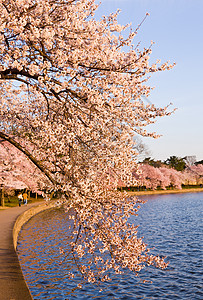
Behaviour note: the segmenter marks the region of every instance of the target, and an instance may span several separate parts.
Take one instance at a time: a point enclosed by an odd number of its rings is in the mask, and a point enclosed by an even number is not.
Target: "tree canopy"
[[[165,162],[165,164],[177,170],[177,171],[181,171],[185,169],[186,167],[186,162],[184,158],[180,158],[176,156],[170,156]]]
[[[41,180],[46,176],[46,190],[60,192],[68,209],[73,208],[75,212],[72,216],[73,226],[72,254],[78,262],[78,267],[82,275],[91,282],[108,279],[107,270],[112,269],[119,273],[121,269],[126,267],[135,272],[139,272],[147,263],[165,267],[163,260],[147,253],[146,245],[137,236],[137,230],[133,225],[128,223],[129,216],[137,212],[137,200],[128,198],[127,194],[116,191],[120,180],[131,186],[136,179],[131,175],[136,163],[136,151],[132,144],[134,134],[157,137],[155,133],[146,132],[145,127],[154,122],[156,118],[170,114],[167,107],[160,108],[142,101],[142,96],[149,96],[151,88],[147,83],[150,73],[170,69],[172,65],[165,63],[149,64],[151,48],[140,50],[138,44],[134,47],[133,42],[139,28],[129,31],[129,35],[125,38],[122,32],[129,26],[120,26],[117,22],[117,13],[95,20],[94,13],[97,8],[94,0],[0,0],[0,100],[1,104],[0,117],[0,136],[3,141],[7,141],[23,153],[36,165],[43,175]],[[84,254],[92,255],[92,263],[85,267],[81,261]],[[103,252],[109,252],[109,259],[104,260]]]

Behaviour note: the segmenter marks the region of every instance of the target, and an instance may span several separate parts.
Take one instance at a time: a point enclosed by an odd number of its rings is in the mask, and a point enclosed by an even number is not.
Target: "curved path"
[[[0,210],[0,300],[29,300],[33,299],[28,288],[23,276],[17,254],[15,250],[15,238],[17,242],[17,235],[22,225],[35,214],[42,210],[47,208],[40,209],[40,210],[36,208],[40,207],[39,202],[37,203],[29,204],[25,206],[10,208],[4,210]],[[20,224],[14,233],[14,241],[13,238],[13,230],[14,226],[17,227],[16,219],[20,220]],[[22,223],[23,215],[29,215],[26,220],[25,217]],[[43,201],[41,206],[46,207]],[[32,211],[32,214],[28,213]]]

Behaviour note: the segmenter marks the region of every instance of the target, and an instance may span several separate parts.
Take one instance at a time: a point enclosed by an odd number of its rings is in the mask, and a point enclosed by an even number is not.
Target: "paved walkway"
[[[24,279],[16,252],[13,245],[13,229],[15,222],[17,218],[20,214],[34,206],[39,205],[39,201],[38,203],[29,204],[26,206],[16,207],[3,210],[0,210],[0,300],[31,300],[32,297]]]

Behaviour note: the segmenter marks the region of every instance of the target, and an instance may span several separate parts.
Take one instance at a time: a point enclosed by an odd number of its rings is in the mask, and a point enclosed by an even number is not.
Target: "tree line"
[[[158,160],[154,160],[153,158],[149,157],[146,158],[141,162],[145,164],[146,163],[154,167],[158,167],[167,166],[173,168],[178,171],[182,171],[188,167],[189,166],[203,164],[203,160],[197,161],[195,156],[187,156],[180,158],[182,157],[172,156],[171,156],[164,161]]]

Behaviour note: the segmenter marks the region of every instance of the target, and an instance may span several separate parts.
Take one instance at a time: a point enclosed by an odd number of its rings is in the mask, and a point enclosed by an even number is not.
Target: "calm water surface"
[[[100,292],[100,287],[89,284],[85,284],[82,289],[77,289],[77,285],[81,280],[75,269],[76,278],[73,281],[69,280],[67,274],[71,270],[75,270],[71,260],[64,260],[59,248],[68,249],[69,235],[67,228],[69,222],[68,215],[61,209],[56,209],[38,214],[26,224],[20,234],[18,244],[18,254],[25,278],[32,294],[34,299],[55,299],[59,300],[78,299],[126,299],[130,300],[137,299],[203,299],[203,227],[202,223],[203,217],[203,193],[189,193],[187,194],[178,194],[154,196],[148,196],[144,198],[148,200],[141,208],[139,212],[139,216],[132,220],[135,224],[140,224],[139,231],[139,236],[144,236],[144,240],[152,250],[151,253],[167,256],[166,261],[170,262],[168,269],[163,271],[150,267],[141,271],[140,278],[147,279],[152,282],[142,283],[132,272],[127,272],[122,275],[112,275],[112,282],[101,285],[104,291]]]

